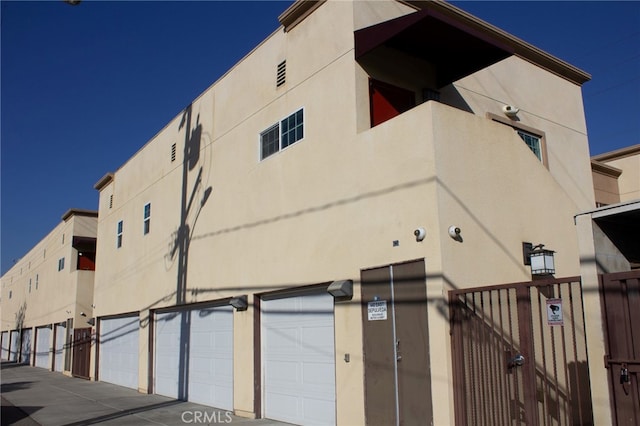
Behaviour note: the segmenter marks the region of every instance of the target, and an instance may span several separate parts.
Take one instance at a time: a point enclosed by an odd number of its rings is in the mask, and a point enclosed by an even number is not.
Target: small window
[[[10,289],[9,294],[9,299],[13,298],[12,297],[12,292]]]
[[[123,229],[123,222],[122,220],[117,223],[117,248],[121,248],[122,247]]]
[[[113,205],[113,195],[112,193],[109,197],[109,209],[112,209]]]
[[[32,285],[32,280],[30,277],[29,281],[28,292],[31,293]]]
[[[303,109],[301,109],[270,127],[260,134],[261,153],[261,160],[262,160],[283,149],[304,138],[304,116]]]
[[[144,207],[143,229],[144,236],[150,232],[150,222],[151,204],[147,203]]]
[[[518,134],[530,149],[537,157],[542,162],[542,155],[541,138],[537,136],[519,129],[517,131]]]
[[[35,283],[35,287],[36,291],[38,289],[39,281],[39,276],[37,273]]]
[[[171,162],[174,162],[176,159],[176,147],[177,149],[176,143],[173,143],[171,147],[171,152],[170,159],[171,157]]]
[[[65,260],[64,256],[63,258],[60,258],[58,262],[58,271],[62,271],[64,268]]]
[[[65,235],[63,232],[62,237],[62,245],[64,245],[65,241]]]

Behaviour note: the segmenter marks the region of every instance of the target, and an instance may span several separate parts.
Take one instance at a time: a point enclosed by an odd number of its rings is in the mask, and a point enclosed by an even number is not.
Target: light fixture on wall
[[[523,250],[523,261],[525,265],[529,265],[531,268],[531,274],[534,276],[540,276],[551,275],[555,273],[554,255],[555,251],[544,249],[544,244],[540,244],[534,245],[528,242],[522,242]]]
[[[91,318],[85,322],[91,326],[94,326],[95,324],[95,318]]]
[[[238,311],[244,311],[248,309],[248,299],[247,295],[242,295],[240,296],[233,297],[229,300],[229,304]]]
[[[341,299],[351,299],[353,295],[353,280],[339,280],[333,282],[328,286],[327,290],[334,298]]]

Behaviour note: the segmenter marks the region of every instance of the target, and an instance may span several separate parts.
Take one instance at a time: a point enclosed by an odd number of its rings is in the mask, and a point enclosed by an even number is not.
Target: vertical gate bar
[[[462,382],[459,377],[464,371],[464,366],[459,359],[460,353],[463,352],[463,348],[460,344],[460,331],[462,320],[462,316],[459,308],[458,295],[449,293],[450,330],[452,343],[453,366],[452,371],[453,378],[454,406],[454,420],[456,426],[465,426],[461,421],[461,409],[463,406],[462,399],[460,396],[460,387]]]
[[[486,335],[485,316],[484,296],[483,292],[479,292],[480,302],[480,336],[481,341],[480,344],[480,363],[479,367],[481,392],[482,396],[486,396],[486,391],[485,387],[486,383],[486,365],[485,361],[486,353]],[[487,418],[487,414],[486,399],[482,397],[479,398],[482,408],[482,416],[483,424],[486,424]]]
[[[512,296],[510,293],[516,292],[515,289],[507,289],[507,303],[509,322],[509,330],[510,338],[511,354],[513,357],[515,350],[514,352],[515,340],[513,326],[513,317],[511,300]],[[513,398],[510,399],[515,402],[511,405],[510,410],[514,410],[516,408],[514,404],[520,401],[519,392],[519,386],[518,375],[516,372],[512,372],[513,379],[510,383],[513,387],[513,389],[510,388],[509,393],[511,397],[511,391],[513,391]],[[517,412],[510,412],[509,417],[513,418],[517,416]],[[516,316],[516,324],[518,323],[518,319]],[[516,295],[516,301],[517,299],[517,293]],[[517,308],[516,311],[517,314]]]
[[[495,361],[495,347],[494,342],[496,333],[495,326],[493,298],[493,291],[491,290],[486,293],[488,293],[489,301],[489,309],[490,327],[488,330],[490,335],[487,344],[489,372],[490,381],[488,382],[490,387],[489,391],[491,403],[490,403],[493,425],[497,425],[496,420],[496,415],[498,410],[496,405],[498,400],[495,392],[497,387],[495,382],[496,378]]]
[[[576,336],[576,324],[575,317],[576,319],[575,307],[573,303],[573,285],[569,284],[569,307],[573,321],[573,332],[571,336],[573,345],[573,357],[575,361],[573,370],[576,377],[576,391],[578,395],[577,399],[578,403],[578,423],[573,419],[573,424],[585,424],[584,420],[584,416],[582,413],[582,384],[580,381],[580,368],[578,362],[578,342]],[[579,288],[579,295],[581,301],[582,299],[582,286],[580,283]]]
[[[537,315],[538,323],[538,327],[540,335],[539,339],[540,343],[542,370],[543,373],[541,379],[541,383],[543,391],[542,406],[542,419],[544,419],[544,425],[550,424],[549,412],[547,402],[544,397],[548,392],[549,385],[546,379],[547,371],[546,355],[547,355],[546,351],[543,315],[542,312],[542,304],[541,293],[539,287],[535,287],[536,290],[538,311]],[[536,339],[534,338],[533,349],[537,356]],[[537,385],[537,370],[536,372],[536,387]]]
[[[570,327],[563,326],[561,330],[562,353],[564,362],[563,363],[564,384],[566,389],[565,396],[563,400],[563,410],[566,424],[571,424],[570,419],[571,417],[570,412],[571,408],[570,406],[571,392],[569,375],[568,370],[569,360],[567,354],[567,346],[566,342],[567,338],[567,333],[574,331],[576,325],[573,317],[573,313],[569,311],[568,318],[565,318],[565,324],[570,324]],[[571,290],[571,284],[558,283],[558,289],[559,297],[564,300],[562,295],[567,292],[562,290],[564,286],[568,287],[569,294]],[[563,309],[565,306],[563,302]],[[577,359],[573,359],[577,362]]]
[[[529,359],[522,367],[523,383],[524,416],[526,425],[531,426],[535,426],[539,425],[538,419],[536,391],[535,358],[533,355],[533,343],[532,316],[529,286],[521,286],[516,289],[518,314],[518,327],[521,346]]]
[[[471,395],[472,405],[471,412],[472,420],[471,424],[478,424],[478,410],[476,380],[477,369],[476,367],[477,349],[474,343],[473,336],[477,336],[478,331],[477,328],[477,313],[475,297],[475,293],[471,293],[472,318],[471,323],[473,333],[468,336],[469,347],[469,351],[471,387]]]
[[[548,376],[551,380],[549,380],[549,388],[553,388],[555,392],[556,402],[556,410],[559,411],[560,402],[561,398],[559,390],[558,380],[557,357],[556,339],[555,326],[549,326],[549,330],[551,343],[552,365],[553,371],[553,375],[551,378],[545,370],[545,379],[546,381]],[[552,415],[550,407],[547,407],[547,415],[549,419],[549,423],[551,424]],[[560,418],[560,413],[558,412],[556,417]]]
[[[499,388],[500,386],[500,399],[502,402],[500,412],[501,415],[500,420],[500,424],[505,425],[509,425],[507,414],[507,407],[504,403],[508,402],[507,379],[506,369],[504,364],[505,360],[498,360],[499,377],[501,378]],[[499,289],[497,292],[497,299],[499,316],[500,336],[501,342],[500,355],[504,357],[504,350],[508,341],[505,336],[505,330],[503,318],[504,312],[502,302],[502,296],[503,290]]]

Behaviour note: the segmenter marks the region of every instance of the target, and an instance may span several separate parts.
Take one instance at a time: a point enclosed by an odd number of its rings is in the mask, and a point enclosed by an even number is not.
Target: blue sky
[[[1,1],[0,113],[1,145],[0,175],[1,267],[2,275],[57,225],[68,208],[97,209],[98,193],[92,187],[105,173],[116,170],[187,105],[279,26],[277,18],[292,1],[85,1],[74,7],[59,0],[43,1]],[[453,1],[458,7],[590,73],[593,79],[582,87],[592,155],[640,143],[640,2],[588,1]]]

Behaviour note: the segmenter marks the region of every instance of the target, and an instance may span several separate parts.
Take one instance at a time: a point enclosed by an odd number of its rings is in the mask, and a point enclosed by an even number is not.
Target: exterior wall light
[[[534,246],[533,243],[523,242],[523,261],[525,265],[529,265],[531,268],[531,274],[534,276],[540,276],[551,275],[555,273],[554,255],[555,251],[544,249],[544,244],[538,244]]]
[[[330,293],[334,298],[346,300],[347,299],[351,299],[353,295],[353,280],[339,280],[331,283],[327,289],[328,293]]]
[[[247,295],[242,295],[240,296],[232,297],[229,302],[230,305],[238,311],[244,311],[248,309],[248,299]]]

